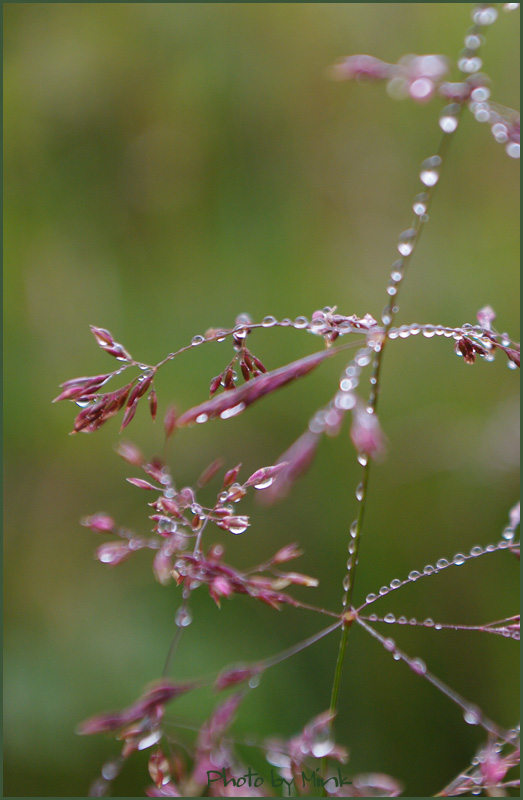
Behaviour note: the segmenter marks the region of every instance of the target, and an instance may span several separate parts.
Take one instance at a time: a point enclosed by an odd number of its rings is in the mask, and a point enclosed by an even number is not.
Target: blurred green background
[[[336,303],[341,313],[380,316],[398,233],[410,224],[419,163],[437,148],[439,100],[422,106],[390,100],[383,85],[333,84],[325,70],[342,55],[364,52],[393,62],[406,53],[440,53],[455,58],[471,18],[467,3],[150,3],[4,3],[5,200],[5,786],[6,796],[83,796],[104,761],[119,749],[111,739],[76,737],[76,723],[97,711],[128,705],[161,671],[180,598],[178,589],[155,584],[146,552],[112,571],[91,557],[101,539],[78,525],[82,515],[102,510],[141,533],[148,531],[146,497],[123,479],[135,472],[112,452],[119,426],[115,419],[93,436],[69,437],[75,406],[49,404],[64,379],[111,370],[115,363],[95,346],[88,324],[106,326],[137,358],[153,364],[209,327],[232,325],[237,314],[294,316]],[[502,359],[467,367],[446,340],[415,338],[390,345],[384,363],[380,416],[390,443],[387,461],[372,468],[369,504],[356,588],[356,600],[410,570],[498,538],[517,495],[517,378]],[[401,293],[398,324],[417,321],[459,326],[488,303],[497,311],[497,328],[518,335],[518,166],[467,111],[455,137],[427,226]],[[352,753],[345,773],[385,771],[405,782],[405,795],[432,795],[465,766],[484,736],[463,722],[459,710],[356,629],[352,631],[336,736]],[[323,441],[314,467],[283,504],[267,511],[245,500],[253,525],[241,538],[216,533],[235,565],[256,564],[287,542],[299,541],[306,552],[294,568],[321,578],[318,590],[296,590],[295,595],[334,609],[339,608],[348,526],[355,513],[354,487],[361,475],[345,428],[339,439]],[[178,486],[192,483],[210,461],[222,455],[228,468],[242,460],[245,475],[275,460],[304,429],[311,414],[331,397],[344,362],[338,358],[235,419],[178,433],[169,459]],[[195,620],[184,635],[173,672],[176,677],[205,674],[236,661],[267,657],[321,629],[324,619],[295,609],[275,611],[238,596],[216,608],[203,588],[194,595]],[[504,726],[517,721],[517,647],[496,636],[385,627],[409,654],[423,657],[434,672]],[[375,610],[473,624],[516,612],[517,562],[505,552],[446,572],[395,594]],[[233,733],[290,736],[328,706],[338,634],[268,672],[243,705]],[[230,360],[230,344],[203,346],[165,367],[159,378],[160,416],[172,401],[182,410],[206,398],[209,382]],[[504,15],[488,30],[484,69],[493,80],[493,100],[512,107],[519,103],[518,13]],[[251,348],[271,369],[321,347],[321,342],[297,330],[253,332]],[[141,408],[126,435],[151,455],[162,447],[162,429]],[[198,727],[215,701],[203,691],[178,704],[173,719]],[[119,796],[142,796],[147,780],[144,758],[135,758],[114,786]],[[261,764],[256,750],[242,750],[246,763]]]

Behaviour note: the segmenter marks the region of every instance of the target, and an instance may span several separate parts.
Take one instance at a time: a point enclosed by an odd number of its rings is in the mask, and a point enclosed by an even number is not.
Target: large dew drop
[[[245,408],[245,403],[241,402],[236,405],[221,412],[220,417],[222,419],[227,419],[235,416],[241,413]]]
[[[186,627],[190,625],[192,621],[192,615],[190,611],[182,606],[177,611],[175,617],[175,624],[179,627]]]
[[[254,484],[254,488],[257,489],[262,489],[267,488],[272,485],[274,479],[273,477],[269,477],[259,481],[258,483]]]

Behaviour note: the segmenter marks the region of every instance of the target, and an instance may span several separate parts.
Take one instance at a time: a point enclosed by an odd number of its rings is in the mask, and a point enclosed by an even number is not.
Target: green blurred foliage
[[[91,339],[88,324],[105,325],[139,359],[153,363],[210,327],[231,325],[238,313],[295,317],[335,303],[341,312],[380,315],[398,233],[410,224],[412,199],[419,190],[418,164],[437,147],[439,100],[421,106],[389,99],[382,85],[332,84],[325,70],[341,56],[366,51],[391,62],[408,52],[457,55],[470,20],[468,3],[97,3],[10,3],[4,4],[6,489],[5,572],[5,794],[9,796],[82,796],[115,743],[74,737],[76,722],[99,710],[127,705],[162,670],[180,592],[155,585],[146,553],[112,571],[92,560],[96,537],[78,524],[81,515],[103,509],[139,532],[147,531],[147,510],[142,494],[123,480],[132,472],[110,450],[118,438],[116,421],[91,437],[68,437],[74,409],[49,404],[62,380],[113,368]],[[380,416],[390,442],[387,460],[373,469],[355,599],[437,558],[497,539],[517,494],[517,385],[502,359],[469,367],[453,355],[451,341],[412,339],[389,346],[384,363]],[[474,321],[477,310],[488,302],[497,312],[499,329],[517,331],[518,189],[515,164],[466,111],[450,152],[425,232],[402,291],[399,323],[418,321],[453,325]],[[432,794],[466,765],[483,735],[463,724],[459,711],[357,630],[350,639],[336,735],[352,752],[347,772],[385,771],[405,782],[407,795]],[[284,504],[266,511],[246,500],[254,524],[243,537],[220,536],[234,565],[254,564],[292,540],[307,551],[295,568],[320,577],[320,588],[295,593],[327,607],[338,608],[358,467],[345,429],[340,438],[323,442],[314,467]],[[273,462],[304,429],[312,412],[332,396],[342,364],[339,359],[233,420],[178,433],[170,461],[178,486],[192,482],[218,454],[248,471]],[[174,671],[176,678],[211,672],[231,663],[269,656],[322,628],[322,619],[290,608],[277,613],[236,597],[217,610],[203,589],[194,596],[195,621],[184,635]],[[422,656],[434,672],[505,726],[515,723],[517,658],[514,643],[475,634],[400,629],[396,638],[409,654]],[[485,622],[516,611],[516,567],[508,554],[499,554],[410,587],[382,605],[386,610],[451,622]],[[291,736],[328,705],[338,642],[336,635],[269,672],[245,703],[233,732]],[[165,368],[159,379],[160,413],[172,402],[183,409],[206,398],[209,380],[229,361],[229,344],[200,347]],[[493,78],[493,100],[512,107],[518,104],[518,15],[502,15],[487,33],[484,70]],[[319,348],[319,342],[295,330],[252,333],[253,350],[272,368]],[[128,435],[151,455],[162,447],[162,432],[140,408]],[[176,719],[198,727],[215,700],[202,691],[180,701]],[[146,766],[137,758],[116,785],[120,795],[143,796]]]

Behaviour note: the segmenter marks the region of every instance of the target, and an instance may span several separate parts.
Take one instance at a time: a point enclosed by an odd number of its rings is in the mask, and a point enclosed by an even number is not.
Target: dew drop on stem
[[[413,205],[413,209],[414,213],[418,216],[424,215],[427,209],[427,204],[428,196],[425,192],[417,195],[414,199]]]
[[[399,237],[398,242],[397,248],[402,256],[409,256],[412,252],[414,248],[415,240],[417,233],[416,228],[411,228],[402,232]]]
[[[182,605],[177,611],[175,617],[175,624],[179,627],[186,627],[190,625],[192,621],[192,615],[190,611]]]
[[[200,344],[205,341],[204,337],[200,335],[196,335],[191,339],[191,344],[192,346],[196,346]]]
[[[463,714],[463,718],[466,723],[470,725],[478,725],[481,720],[481,713],[478,709],[471,706],[466,709]]]
[[[498,12],[496,8],[492,6],[485,6],[482,4],[472,10],[472,19],[475,25],[482,26],[490,25],[495,22],[498,16]]]
[[[302,329],[307,327],[309,323],[308,322],[307,318],[303,316],[298,316],[294,321],[294,327],[298,329]]]
[[[420,179],[423,184],[429,188],[435,186],[439,179],[439,169],[441,165],[441,158],[438,156],[432,156],[421,163]]]
[[[254,488],[259,490],[270,487],[275,479],[272,477],[268,477],[254,484]]]
[[[416,658],[410,662],[411,669],[417,674],[423,675],[426,673],[427,669],[425,662],[422,659]]]
[[[442,131],[448,134],[453,133],[457,129],[458,125],[458,119],[457,115],[449,112],[450,106],[449,106],[442,110],[439,119],[439,125]]]

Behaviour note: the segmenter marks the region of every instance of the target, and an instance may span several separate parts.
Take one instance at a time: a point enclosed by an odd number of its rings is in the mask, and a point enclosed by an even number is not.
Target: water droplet
[[[427,672],[427,668],[425,663],[422,659],[416,658],[409,663],[414,672],[422,675]]]
[[[220,331],[219,330],[216,334],[216,341],[218,342],[222,342],[224,341],[226,337],[224,332]]]
[[[196,417],[195,422],[199,424],[204,423],[207,421],[208,421],[208,415],[204,413],[202,413]]]
[[[355,388],[358,384],[358,379],[351,379],[345,378],[340,381],[340,389],[344,392],[348,392]]]
[[[363,483],[360,482],[356,488],[355,493],[356,499],[360,502],[361,502],[364,496],[364,488]]]
[[[395,285],[391,284],[390,283],[387,287],[387,292],[389,295],[390,296],[394,296],[397,292],[397,288]]]
[[[414,626],[418,623],[417,622],[416,618],[413,617],[409,619],[408,624]]]
[[[442,630],[443,627],[441,623],[436,623],[434,626],[435,630]]]
[[[496,21],[498,14],[497,9],[492,6],[485,6],[481,5],[472,10],[472,19],[475,24],[480,26],[489,25]]]
[[[414,212],[417,216],[421,216],[426,212],[428,195],[426,193],[422,193],[417,195],[414,199],[412,208]]]
[[[357,520],[355,520],[351,523],[350,528],[350,535],[352,538],[356,538],[358,530],[358,524]]]
[[[237,535],[241,534],[247,530],[248,526],[248,518],[241,516],[236,517],[234,522],[228,525],[228,529],[231,534]]]
[[[394,339],[398,338],[399,333],[398,329],[394,328],[392,328],[389,330],[388,337],[389,339],[394,340]]]
[[[379,619],[378,618],[377,614],[370,614],[369,616],[369,620],[373,622],[375,622]]]
[[[192,615],[190,611],[186,608],[182,606],[177,610],[175,617],[175,624],[179,627],[186,627],[190,625],[192,621]]]
[[[265,327],[271,327],[275,325],[277,321],[275,317],[270,315],[264,317],[262,321],[262,326]]]
[[[292,325],[293,324],[291,320],[288,318],[283,318],[285,319],[281,320],[281,326],[287,327]]]
[[[117,761],[109,761],[103,765],[101,770],[101,774],[104,779],[108,781],[111,781],[115,779],[120,772],[122,764]]]
[[[260,682],[260,677],[259,675],[255,675],[249,679],[248,684],[250,688],[257,688]]]
[[[334,741],[327,739],[326,740],[319,742],[312,743],[311,750],[312,755],[316,758],[322,758],[327,755],[331,752],[334,746]]]
[[[342,392],[337,393],[334,400],[334,405],[339,409],[344,410],[348,410],[354,407],[356,403],[356,398],[354,394],[348,392],[344,392],[340,391]]]
[[[396,646],[394,639],[390,638],[386,638],[383,642],[383,646],[387,651],[392,652],[395,650]]]
[[[496,122],[491,128],[490,130],[495,140],[501,144],[508,141],[508,129],[506,125],[502,122]]]
[[[139,751],[148,749],[155,744],[159,742],[162,736],[162,732],[160,729],[156,729],[145,736],[138,742],[137,747]]]
[[[371,593],[367,595],[366,600],[366,604],[369,604],[375,601],[377,598],[376,594],[372,593]]]
[[[350,588],[351,584],[350,575],[346,575],[343,579],[342,583],[342,587],[344,591],[348,592]]]
[[[477,56],[471,56],[468,51],[464,51],[465,55],[461,56],[458,60],[458,68],[463,72],[468,74],[472,74],[479,71],[482,65],[482,59]]]
[[[395,661],[399,661],[401,658],[401,654],[399,651],[395,650],[393,653],[393,658]]]
[[[439,125],[442,131],[448,134],[453,133],[457,129],[459,121],[457,116],[451,114],[446,110],[450,107],[446,107],[440,114],[439,121]]]
[[[471,550],[470,552],[471,556],[476,557],[483,554],[484,552],[483,548],[479,546],[474,546]]]
[[[357,459],[360,465],[365,466],[368,464],[368,457],[365,453],[362,453],[358,454]]]
[[[403,625],[407,624],[407,618],[404,616],[400,616],[397,621],[399,623],[397,624]]]
[[[177,523],[172,520],[168,518],[164,518],[158,523],[157,528],[158,533],[163,534],[174,533],[177,529]]]
[[[466,558],[463,554],[459,553],[453,557],[453,564],[457,565],[461,565],[465,563],[466,559]]]
[[[255,484],[254,483],[254,488],[259,490],[262,489],[267,488],[273,484],[274,478],[269,476]]]
[[[360,367],[364,367],[368,365],[370,363],[371,359],[371,358],[370,354],[364,351],[356,356],[355,360],[356,364]]]
[[[477,34],[473,33],[465,36],[464,43],[466,47],[471,50],[477,49],[481,46],[482,42],[482,38]]]
[[[434,571],[434,567],[431,565],[426,565],[423,570],[423,571],[425,575],[429,575],[433,573]]]
[[[430,618],[426,618],[423,623],[424,626],[427,627],[433,627],[434,625],[434,621]]]
[[[478,725],[481,720],[481,711],[477,708],[470,706],[464,712],[463,717],[465,722],[470,725]]]
[[[390,589],[390,587],[388,586],[382,586],[379,591],[379,593],[382,597],[383,596],[389,593]]]
[[[325,328],[325,322],[321,318],[316,320],[312,320],[309,329],[311,333],[315,334],[319,334],[324,332]]]
[[[439,179],[439,170],[441,163],[441,158],[438,156],[432,156],[424,161],[421,165],[420,178],[421,182],[427,187],[431,187],[435,186]]]
[[[401,255],[405,256],[409,256],[412,252],[414,248],[415,240],[417,233],[416,229],[411,228],[402,232],[399,237],[398,244],[397,248]]]
[[[410,581],[414,581],[416,580],[421,576],[419,572],[415,570],[414,570],[410,572],[409,573],[408,578]]]
[[[392,320],[392,317],[390,311],[390,307],[386,306],[383,310],[381,318],[384,325],[389,325]]]
[[[396,622],[396,618],[393,613],[389,613],[385,615],[384,620],[385,623],[391,624]]]
[[[422,332],[426,338],[432,338],[435,334],[435,329],[433,325],[425,325]]]
[[[353,540],[351,540],[348,545],[348,551],[351,555],[355,552],[356,548],[356,542]]]
[[[194,346],[198,345],[205,341],[204,337],[200,335],[195,335],[192,339],[191,341],[191,345]]]
[[[486,552],[493,552],[497,549],[495,544],[488,544],[485,548]]]
[[[520,158],[520,144],[516,142],[511,142],[506,145],[505,150],[508,156],[512,158]]]
[[[86,401],[77,400],[75,403],[79,408],[84,408],[88,407],[91,403],[92,402],[88,400]]]
[[[227,419],[235,416],[241,413],[245,408],[245,403],[242,402],[238,404],[221,412],[220,417],[222,419]]]
[[[476,120],[481,123],[488,122],[491,117],[490,106],[486,103],[471,103],[469,107],[474,116]]]
[[[294,327],[298,329],[301,329],[307,327],[309,323],[307,318],[303,316],[298,316],[294,321]]]
[[[449,563],[447,559],[443,558],[441,558],[436,562],[436,566],[438,570],[443,569],[449,566]]]
[[[478,86],[472,90],[471,95],[471,100],[474,102],[484,102],[488,100],[490,96],[490,91],[488,87],[484,86]]]

